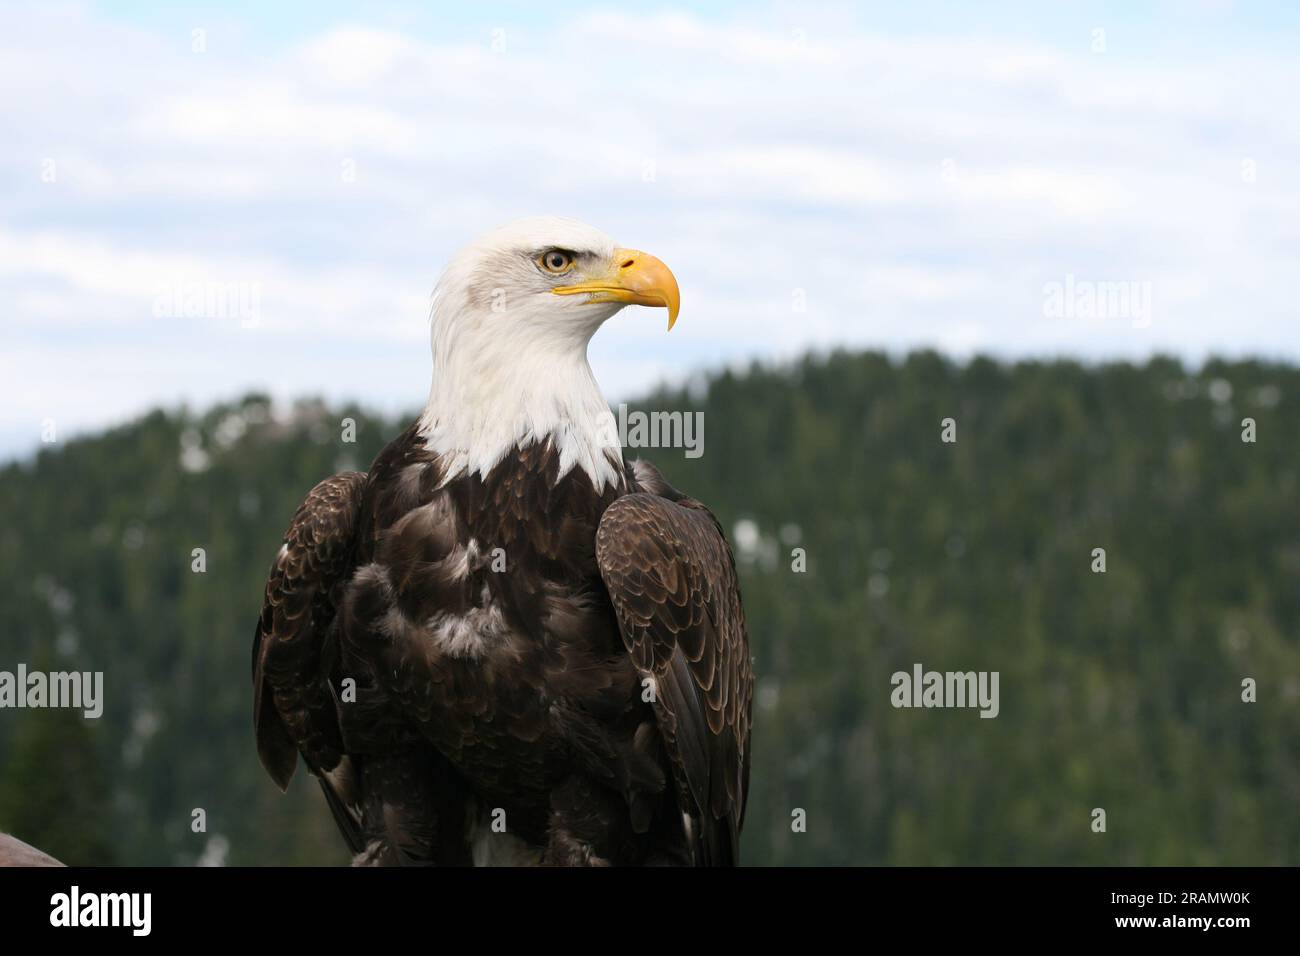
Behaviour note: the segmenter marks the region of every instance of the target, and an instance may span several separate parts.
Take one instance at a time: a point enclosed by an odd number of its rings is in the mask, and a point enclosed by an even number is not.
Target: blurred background
[[[251,731],[249,650],[267,568],[298,500],[323,475],[367,463],[417,412],[428,388],[428,295],[446,258],[475,234],[524,214],[573,215],[667,261],[683,287],[683,317],[670,336],[651,312],[625,311],[592,341],[591,362],[612,403],[705,412],[704,456],[645,450],[675,483],[715,508],[738,552],[756,662],[755,765],[743,856],[751,864],[1300,863],[1300,339],[1288,283],[1300,245],[1299,9],[1283,3],[871,4],[455,5],[324,4],[3,4],[0,70],[0,669],[103,670],[105,715],[0,709],[0,827],[71,863],[252,864],[345,862],[345,854],[314,783],[301,775],[283,797],[258,766]],[[919,661],[929,669],[1000,671],[1001,715],[890,707],[890,675]],[[1241,702],[1244,678],[1258,680],[1258,703]],[[939,442],[945,417],[957,420],[957,443]],[[1094,807],[1107,809],[1107,833],[1091,831]],[[1107,549],[1107,573],[1090,571],[1096,547]],[[356,420],[356,443],[340,441],[342,419]],[[207,572],[192,573],[192,549],[205,549]]]

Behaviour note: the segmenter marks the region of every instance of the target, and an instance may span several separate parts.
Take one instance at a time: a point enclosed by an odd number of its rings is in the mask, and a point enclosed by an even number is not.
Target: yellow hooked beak
[[[669,313],[668,330],[672,329],[679,311],[680,299],[677,281],[666,265],[656,257],[637,250],[619,249],[614,252],[613,264],[608,273],[571,285],[554,287],[551,291],[558,295],[589,294],[591,302],[611,302],[666,307]]]

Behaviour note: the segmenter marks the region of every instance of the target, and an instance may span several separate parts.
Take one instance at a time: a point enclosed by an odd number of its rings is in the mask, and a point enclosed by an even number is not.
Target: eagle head
[[[668,328],[676,322],[680,302],[677,281],[664,262],[647,253],[618,246],[608,235],[581,222],[557,217],[535,217],[515,221],[474,240],[453,258],[437,288],[433,322],[455,324],[469,311],[498,335],[528,335],[530,330],[568,332],[587,341],[601,324],[628,303],[668,308]]]
[[[610,463],[609,410],[587,362],[587,343],[604,322],[628,304],[667,308],[669,330],[677,320],[680,298],[676,279],[663,261],[638,250],[621,247],[603,232],[570,218],[540,217],[518,220],[479,237],[453,257],[435,288],[432,317],[433,386],[420,426],[429,447],[448,458],[451,475],[465,470],[486,473],[513,448],[533,441],[552,440],[560,454],[561,475],[576,465],[583,468],[598,488],[618,478],[619,466]]]

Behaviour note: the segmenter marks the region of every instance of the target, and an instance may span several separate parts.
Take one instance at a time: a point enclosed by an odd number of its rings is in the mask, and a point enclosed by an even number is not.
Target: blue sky
[[[30,452],[50,419],[64,436],[121,421],[157,404],[206,403],[259,387],[283,399],[304,394],[360,399],[389,411],[417,407],[428,389],[427,297],[446,257],[475,234],[521,214],[575,215],[669,262],[683,286],[682,320],[670,336],[643,310],[627,310],[592,342],[592,366],[613,401],[699,369],[832,347],[937,348],[954,355],[1144,357],[1154,352],[1300,357],[1295,308],[1286,285],[1300,251],[1299,5],[1279,3],[931,4],[260,4],[10,4],[0,45],[0,143],[0,458]],[[1147,308],[1052,311],[1052,290],[1109,284]]]

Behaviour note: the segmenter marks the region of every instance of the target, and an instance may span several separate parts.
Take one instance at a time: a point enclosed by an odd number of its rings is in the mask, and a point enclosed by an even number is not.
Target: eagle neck
[[[616,423],[587,360],[587,344],[594,330],[578,329],[571,335],[556,335],[554,329],[537,329],[530,336],[527,322],[515,322],[510,335],[503,335],[488,322],[439,323],[435,314],[433,341],[434,368],[429,397],[417,427],[428,448],[444,460],[444,481],[476,473],[485,478],[512,450],[550,441],[560,457],[557,481],[574,468],[584,470],[597,493],[623,482],[622,452]]]

